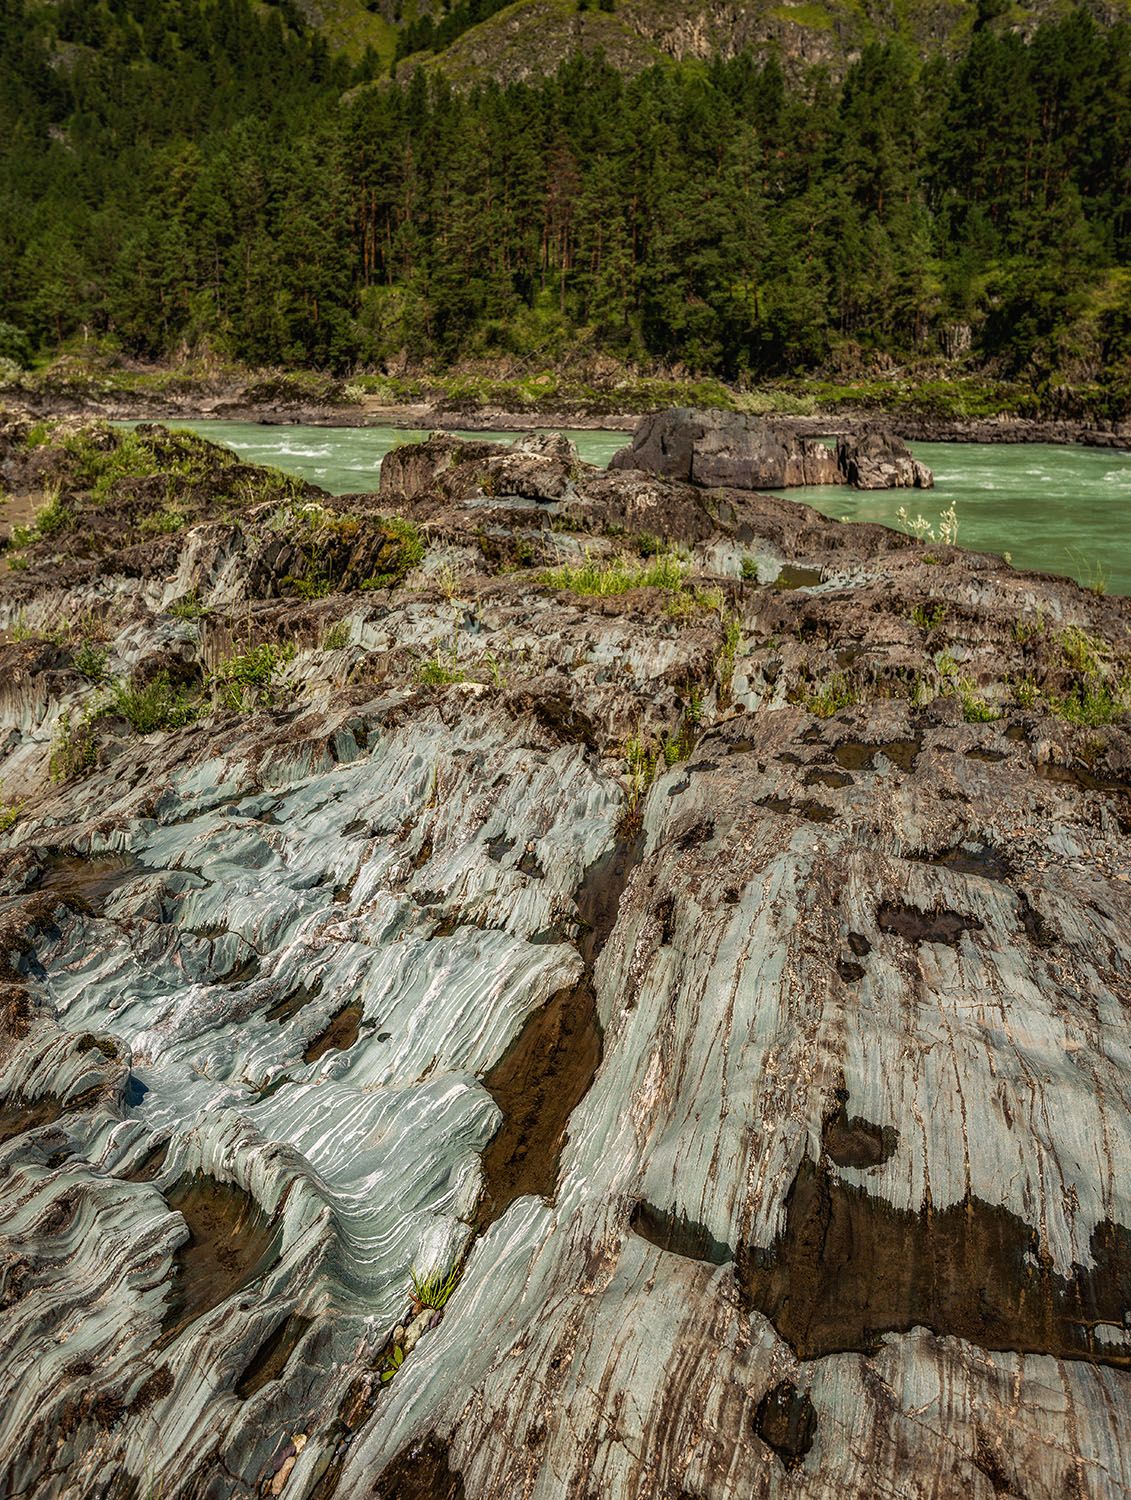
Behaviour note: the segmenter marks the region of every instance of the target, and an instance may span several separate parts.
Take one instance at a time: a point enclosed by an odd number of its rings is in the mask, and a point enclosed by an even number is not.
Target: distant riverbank
[[[91,367],[65,363],[0,384],[0,399],[45,417],[69,415],[116,420],[226,420],[267,424],[484,431],[521,431],[546,428],[631,432],[643,414],[678,406],[741,410],[782,422],[801,434],[831,436],[869,423],[883,425],[905,440],[924,442],[1077,444],[1131,450],[1131,419],[1109,417],[1095,392],[1060,392],[1054,401],[1018,385],[969,379],[939,380],[889,379],[847,383],[803,379],[738,390],[716,381],[625,376],[589,381],[550,373],[532,376],[452,375],[364,376],[343,380],[311,372],[249,372],[230,367]]]

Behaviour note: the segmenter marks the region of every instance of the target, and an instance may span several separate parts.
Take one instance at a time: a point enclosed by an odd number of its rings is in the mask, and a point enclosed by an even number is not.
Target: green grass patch
[[[258,707],[273,708],[276,704],[279,693],[276,677],[279,672],[298,652],[293,645],[280,646],[269,643],[263,643],[242,653],[233,654],[220,662],[211,677],[212,690],[218,706],[232,712],[249,712]]]
[[[169,605],[166,612],[172,617],[185,621],[194,621],[207,616],[210,612],[209,607],[200,602],[194,591]]]
[[[444,686],[466,681],[468,677],[466,670],[461,667],[454,652],[439,652],[427,661],[420,664],[416,669],[415,678],[419,684],[427,686]]]
[[[670,552],[643,566],[633,564],[622,558],[599,560],[588,558],[580,565],[564,565],[540,574],[538,581],[545,586],[569,592],[585,597],[606,597],[620,595],[639,588],[658,588],[672,593],[682,588],[688,572],[688,566]]]
[[[859,701],[858,693],[841,673],[836,673],[817,689],[803,698],[804,705],[809,712],[822,719],[830,718],[843,708],[853,705]]]
[[[120,682],[113,685],[108,702],[99,709],[98,717],[116,714],[126,719],[137,734],[144,735],[173,730],[193,722],[204,713],[204,704],[199,691],[172,682],[168,674],[163,672],[143,686],[137,687]]]
[[[153,534],[168,534],[175,533],[183,529],[187,524],[187,517],[181,512],[174,509],[166,508],[148,515],[141,521],[139,529],[144,533]]]

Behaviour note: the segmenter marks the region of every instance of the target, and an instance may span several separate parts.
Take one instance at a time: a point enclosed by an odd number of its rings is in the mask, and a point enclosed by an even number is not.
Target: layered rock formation
[[[561,443],[506,448],[438,439],[387,459],[380,494],[334,500],[185,437],[45,432],[15,420],[0,436],[0,465],[10,489],[55,485],[52,508],[0,578],[0,971],[0,1489],[27,1497],[636,1497],[1124,1496],[1131,1487],[1131,1099],[1128,1095],[1131,771],[1126,672],[1131,605],[876,527],[839,525],[789,501],[586,467]],[[456,1273],[446,1305],[423,1281]]]
[[[834,450],[818,438],[799,435],[794,424],[729,412],[676,409],[643,418],[628,445],[614,456],[609,467],[618,470],[635,469],[704,486],[756,490],[845,483],[861,489],[930,488],[934,481],[929,468],[915,460],[901,439],[873,427],[838,439]]]

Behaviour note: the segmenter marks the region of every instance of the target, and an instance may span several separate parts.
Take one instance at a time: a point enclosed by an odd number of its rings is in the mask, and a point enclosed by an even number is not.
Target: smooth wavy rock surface
[[[972,554],[825,519],[789,502],[586,468],[563,441],[524,440],[511,449],[440,438],[387,459],[381,494],[333,501],[193,440],[64,430],[32,447],[18,418],[0,431],[0,475],[16,493],[57,484],[63,519],[30,539],[0,590],[0,1491],[19,1497],[412,1497],[733,1500],[769,1496],[1077,1499],[1131,1495],[1131,748],[1126,703],[1130,606]],[[412,1272],[455,1277],[450,1299],[413,1291]]]

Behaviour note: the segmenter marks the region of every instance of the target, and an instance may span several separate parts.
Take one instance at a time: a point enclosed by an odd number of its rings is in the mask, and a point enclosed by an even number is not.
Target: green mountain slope
[[[714,0],[615,0],[606,8],[591,0],[516,0],[435,51],[417,52],[399,62],[397,71],[404,76],[421,64],[440,68],[455,81],[466,83],[487,77],[510,81],[547,74],[574,51],[601,52],[621,71],[635,72],[665,58],[685,59],[733,56],[745,49],[771,51],[798,64],[825,64],[838,73],[867,43],[900,37],[920,53],[953,52],[966,42],[979,19],[1000,31],[1014,30],[1027,35],[1040,21],[1056,17],[1067,9],[1059,0],[1037,0],[1024,6],[1003,0],[799,0],[795,3],[777,3],[773,0]],[[1097,0],[1088,7],[1102,25],[1131,16],[1131,0]]]
[[[363,0],[293,0],[294,8],[308,24],[321,32],[333,50],[340,51],[355,60],[363,56],[367,48],[371,48],[386,65],[392,58],[396,44],[396,28],[380,9],[374,10]]]

